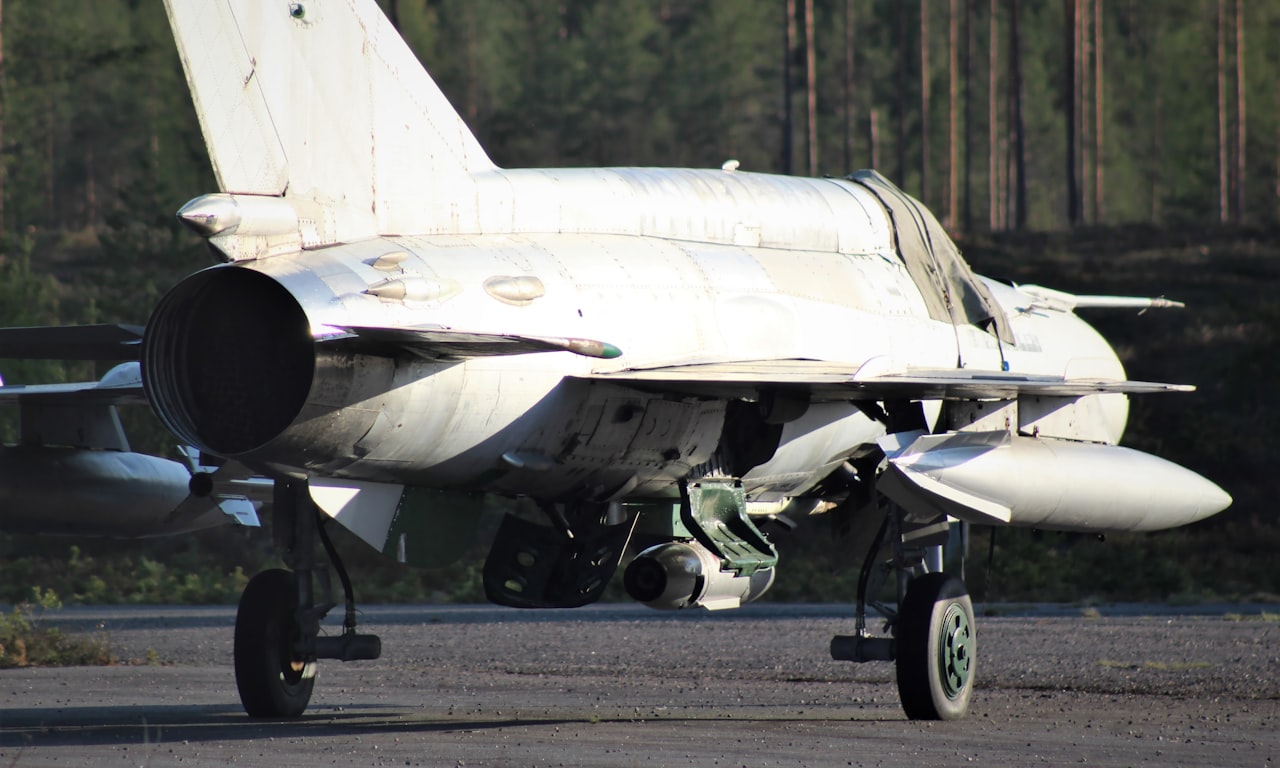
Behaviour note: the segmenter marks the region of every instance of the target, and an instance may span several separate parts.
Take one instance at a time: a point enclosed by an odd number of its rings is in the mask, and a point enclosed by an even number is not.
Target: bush
[[[0,668],[35,666],[78,666],[109,665],[116,662],[103,636],[86,637],[63,634],[59,628],[41,626],[40,619],[45,610],[58,610],[62,604],[55,591],[32,587],[32,600],[19,603],[10,614],[0,617]]]

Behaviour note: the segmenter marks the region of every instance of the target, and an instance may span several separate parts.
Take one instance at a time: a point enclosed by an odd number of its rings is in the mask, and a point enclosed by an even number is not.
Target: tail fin
[[[164,0],[219,185],[224,192],[287,197],[299,210],[316,212],[328,222],[329,243],[385,234],[440,230],[429,221],[446,215],[452,201],[472,183],[471,174],[494,167],[483,149],[373,0]]]

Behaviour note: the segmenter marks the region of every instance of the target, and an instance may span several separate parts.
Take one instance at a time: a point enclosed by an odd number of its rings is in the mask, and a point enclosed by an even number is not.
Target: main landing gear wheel
[[[276,569],[259,573],[249,582],[241,596],[237,613],[234,640],[234,664],[237,687],[244,709],[251,717],[297,717],[307,708],[313,690],[316,661],[296,657],[293,649],[299,633],[295,616],[298,604],[296,575],[284,570]]]
[[[899,611],[896,634],[896,657],[897,681],[902,705],[908,717],[914,720],[950,720],[962,718],[967,711],[973,687],[976,658],[975,624],[971,600],[962,582],[941,572],[924,574],[911,582]]]

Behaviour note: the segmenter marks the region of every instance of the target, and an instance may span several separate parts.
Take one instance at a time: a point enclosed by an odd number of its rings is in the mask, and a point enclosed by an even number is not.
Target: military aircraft
[[[483,571],[490,600],[524,608],[580,606],[596,600],[627,554],[623,581],[630,596],[655,608],[732,608],[758,597],[772,585],[779,556],[760,521],[828,512],[848,516],[863,560],[853,634],[832,639],[836,659],[895,661],[903,708],[911,719],[952,719],[966,714],[976,674],[975,614],[963,583],[941,567],[951,521],[1072,531],[1147,531],[1183,525],[1223,510],[1231,499],[1212,482],[1167,460],[1119,446],[1129,395],[1191,388],[1129,380],[1111,347],[1073,311],[1088,306],[1162,306],[1163,300],[1076,296],[1039,287],[1004,285],[975,275],[930,211],[874,171],[838,178],[791,178],[736,169],[498,169],[372,0],[165,0],[220,190],[194,199],[177,213],[223,262],[185,278],[160,301],[146,326],[9,329],[0,334],[0,355],[126,360],[100,383],[0,389],[23,410],[23,442],[0,457],[7,484],[53,465],[4,511],[15,527],[128,535],[172,533],[224,521],[256,524],[255,505],[269,498],[274,540],[290,569],[259,573],[242,594],[235,629],[235,673],[242,703],[251,716],[298,716],[309,703],[318,659],[376,659],[380,640],[357,631],[351,581],[324,530],[334,520],[374,547],[409,564],[430,565],[455,554],[491,498],[529,499],[543,520],[509,515],[500,525]],[[189,466],[129,452],[113,408],[144,401],[186,448]],[[321,635],[320,620],[332,608],[318,538],[343,585],[347,617],[340,635]],[[876,579],[897,574],[897,604],[877,604]],[[890,635],[875,636],[865,628],[868,602],[888,618]],[[40,499],[63,510],[58,520],[15,511]],[[125,457],[150,471],[121,469]]]

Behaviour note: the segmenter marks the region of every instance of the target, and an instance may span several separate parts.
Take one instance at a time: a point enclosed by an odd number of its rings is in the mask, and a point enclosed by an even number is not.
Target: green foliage
[[[0,668],[35,666],[71,666],[108,665],[116,662],[103,636],[82,637],[64,634],[57,627],[46,627],[41,624],[42,614],[46,611],[61,609],[62,603],[55,591],[36,586],[31,589],[31,598],[16,605],[8,615],[0,616]]]
[[[68,604],[234,604],[253,573],[279,566],[267,530],[225,528],[200,532],[187,537],[127,541],[85,540],[70,542],[66,539],[0,534],[0,603],[17,603],[26,598],[28,585],[39,584],[62,595]],[[373,550],[335,524],[328,527],[355,580],[359,600],[388,603],[409,602],[484,602],[481,574],[483,546],[478,547],[462,560],[444,568],[424,570],[410,569]]]
[[[0,233],[0,326],[24,326],[53,324],[57,322],[59,304],[57,295],[58,285],[54,278],[32,271],[31,254],[34,244],[31,237],[5,236]],[[53,361],[5,360],[0,362],[0,375],[7,384],[60,382],[67,379],[63,365]],[[17,437],[17,414],[15,409],[0,409],[0,441],[14,441]]]
[[[30,547],[24,545],[38,540],[34,537],[6,537],[5,548],[11,551],[4,565],[5,583],[0,588],[0,602],[20,601],[27,584],[42,584],[63,595],[73,604],[228,604],[236,601],[252,573],[263,568],[263,560],[246,559],[245,565],[221,566],[216,551],[187,544],[185,549],[166,552],[141,542],[108,546],[100,542],[85,542],[83,546],[99,550],[96,554],[87,554],[80,544],[50,544],[46,541]],[[11,550],[30,550],[30,554],[19,554]],[[171,551],[174,543],[166,542]]]
[[[58,314],[57,281],[46,274],[39,274],[33,271],[31,261],[34,242],[30,237],[10,236],[0,239],[0,323],[9,326],[40,325],[56,322]]]
[[[402,33],[498,163],[520,166],[629,165],[716,166],[733,156],[748,170],[782,170],[783,8],[770,0],[726,3],[484,0],[396,2]],[[139,259],[169,249],[156,218],[167,218],[184,200],[215,187],[164,14],[156,1],[104,0],[97,2],[11,0],[4,18],[3,231],[116,229],[123,254],[140,241]],[[988,221],[989,92],[994,84],[997,105],[996,160],[1008,161],[1009,3],[955,4],[972,10],[972,78],[957,71],[957,101],[970,100],[969,153],[950,151],[950,9],[947,3],[815,1],[818,172],[839,176],[876,160],[897,183],[935,207],[948,203],[945,180],[953,156],[971,175],[965,189],[977,223]],[[1185,224],[1213,217],[1217,206],[1216,8],[1213,0],[1174,0],[1158,3],[1103,3],[1103,220]],[[1020,48],[1030,224],[1040,229],[1065,227],[1065,30],[1070,28],[1061,3],[1021,3]],[[1274,222],[1280,108],[1268,75],[1280,66],[1280,5],[1250,2],[1243,7],[1248,219]],[[793,63],[793,161],[805,154],[804,32],[797,23]],[[929,122],[922,119],[920,48],[928,52]],[[108,217],[119,209],[152,233],[126,232]],[[845,90],[846,23],[851,24],[853,83]],[[922,189],[918,159],[927,149],[933,171],[929,189]],[[960,70],[966,41],[963,18],[957,20]],[[137,306],[144,313],[151,286],[142,285]],[[963,104],[956,103],[958,132],[965,133]],[[988,78],[988,53],[996,53],[996,78]],[[921,40],[921,13],[927,13],[928,40]],[[900,109],[904,128],[900,148],[895,115]]]

